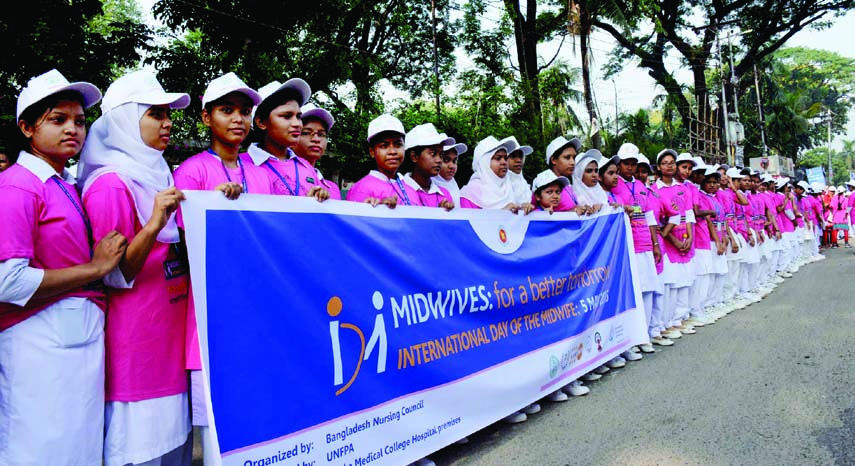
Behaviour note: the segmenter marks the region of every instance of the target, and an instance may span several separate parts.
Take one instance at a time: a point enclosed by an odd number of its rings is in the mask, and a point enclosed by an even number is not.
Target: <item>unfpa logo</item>
[[[500,242],[504,244],[508,242],[508,237],[507,232],[503,226],[500,226],[498,232]]]
[[[340,395],[350,387],[356,379],[360,371],[362,362],[368,360],[376,350],[377,354],[377,366],[376,370],[377,374],[385,372],[388,346],[384,317],[379,311],[374,320],[374,327],[366,345],[365,335],[359,327],[351,323],[343,323],[338,320],[332,320],[329,324],[332,347],[334,374],[334,387],[340,387],[336,391],[336,396]],[[342,352],[340,336],[340,329],[352,330],[359,338],[360,344],[359,356],[356,362],[355,370],[346,383],[344,382]],[[337,318],[341,314],[343,307],[340,297],[334,296],[327,302],[327,312],[330,317]],[[381,311],[383,307],[383,295],[375,291],[372,301],[376,310]]]

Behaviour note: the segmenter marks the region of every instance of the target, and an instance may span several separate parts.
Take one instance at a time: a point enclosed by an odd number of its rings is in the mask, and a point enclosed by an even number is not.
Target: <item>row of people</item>
[[[171,137],[170,110],[188,106],[188,94],[165,92],[151,71],[135,71],[116,80],[103,95],[93,84],[68,81],[54,70],[32,79],[18,97],[16,120],[27,145],[15,164],[0,175],[0,194],[5,202],[0,221],[9,228],[0,249],[0,464],[141,464],[188,464],[192,449],[191,425],[200,426],[206,458],[216,450],[211,448],[190,280],[183,245],[182,190],[216,190],[233,199],[244,193],[309,196],[321,201],[343,198],[340,189],[316,168],[336,120],[328,111],[308,105],[312,89],[301,79],[273,82],[255,91],[231,72],[212,80],[202,98],[202,121],[210,130],[210,148],[186,160],[172,173],[163,156]],[[346,200],[393,207],[403,205],[444,208],[505,209],[522,214],[540,211],[594,215],[608,207],[624,209],[631,221],[634,252],[652,342],[663,346],[756,297],[756,283],[774,283],[816,253],[815,243],[799,236],[824,224],[805,191],[782,180],[760,180],[757,174],[705,165],[697,158],[667,150],[657,155],[657,181],[648,186],[651,164],[633,145],[626,145],[612,158],[591,149],[583,153],[581,141],[559,137],[548,145],[545,161],[549,167],[528,186],[521,171],[532,149],[513,138],[483,138],[473,150],[473,175],[462,188],[454,181],[458,157],[469,149],[427,123],[408,130],[392,115],[381,115],[368,125],[367,145],[377,167],[348,190]],[[583,378],[591,381],[607,370],[641,358],[637,351],[629,351]],[[588,393],[579,380],[549,395],[554,402]],[[84,110],[100,101],[102,113],[87,135]],[[80,154],[77,181],[65,169],[69,159]],[[509,415],[510,422],[525,420],[524,412]],[[241,150],[249,137],[254,141],[245,153]],[[641,345],[640,352],[654,351],[651,345]]]

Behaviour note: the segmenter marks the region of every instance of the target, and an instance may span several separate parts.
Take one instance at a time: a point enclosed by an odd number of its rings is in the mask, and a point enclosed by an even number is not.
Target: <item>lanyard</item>
[[[93,233],[90,221],[82,207],[77,202],[58,178],[52,176],[51,178],[63,192],[71,203],[75,208],[84,222],[87,232],[87,242],[89,246],[90,258],[94,257],[94,251],[92,247],[92,241]]]
[[[608,192],[608,195],[610,199],[611,199],[613,203],[617,203],[618,202],[615,196],[612,192]]]
[[[264,165],[274,173],[293,196],[299,196],[299,172],[295,160],[295,174],[297,178],[295,185],[295,190],[292,190],[285,178],[273,165],[271,162],[271,158],[265,161]]]
[[[397,185],[404,200],[406,205],[410,206],[412,204],[400,179],[397,175],[395,180]],[[393,191],[396,191],[394,185],[390,179],[390,185],[392,185]]]
[[[245,170],[242,162],[239,156],[236,160],[241,172],[241,182],[244,193],[249,193],[247,182],[245,174]],[[232,182],[231,177],[222,159],[216,152],[209,148],[208,152],[216,156],[220,159],[224,173],[228,181]]]

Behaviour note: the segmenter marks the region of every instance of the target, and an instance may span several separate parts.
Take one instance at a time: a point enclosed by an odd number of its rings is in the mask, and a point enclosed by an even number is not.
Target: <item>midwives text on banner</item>
[[[203,357],[209,379],[214,425],[224,464],[261,465],[287,460],[292,464],[405,464],[451,443],[548,394],[647,337],[643,310],[636,308],[637,293],[631,277],[627,223],[622,212],[579,221],[569,215],[518,216],[502,211],[442,211],[438,209],[399,208],[393,211],[352,203],[266,196],[244,196],[237,201],[226,201],[217,193],[188,193],[184,211]]]

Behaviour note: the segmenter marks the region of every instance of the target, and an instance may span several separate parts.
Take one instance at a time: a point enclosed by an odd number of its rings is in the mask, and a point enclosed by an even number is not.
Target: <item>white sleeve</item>
[[[696,220],[693,209],[688,209],[690,210],[687,210],[685,215],[686,219],[686,223],[696,223]]]
[[[10,259],[0,262],[0,302],[8,303],[24,307],[38,289],[42,282],[44,275],[44,270],[30,267],[28,259]]]
[[[793,220],[795,219],[795,215],[792,209],[785,209],[784,212],[787,217],[789,220]]]
[[[668,223],[676,225],[680,225],[682,216],[680,215],[674,215],[676,216],[672,216],[668,219]]]
[[[656,219],[652,210],[648,210],[650,211],[645,212],[645,217],[647,225],[647,226],[652,227],[658,226],[658,223]]]
[[[120,289],[129,289],[133,288],[134,283],[135,279],[127,282],[119,266],[117,266],[109,273],[105,276],[103,280],[104,284],[110,287]]]

